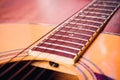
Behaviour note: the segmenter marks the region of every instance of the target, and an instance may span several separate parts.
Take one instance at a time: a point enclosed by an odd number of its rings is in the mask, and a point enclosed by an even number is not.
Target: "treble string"
[[[21,58],[21,60],[19,61],[10,66],[10,67],[3,71],[2,73],[0,73],[0,77],[1,77],[6,74],[7,72],[10,71],[11,69],[14,68],[20,61],[23,60],[26,56],[28,56],[28,55],[24,56],[23,58]],[[3,64],[0,68],[4,67],[5,65],[9,63]],[[14,59],[15,57],[10,60]],[[17,56],[16,57],[17,57]]]

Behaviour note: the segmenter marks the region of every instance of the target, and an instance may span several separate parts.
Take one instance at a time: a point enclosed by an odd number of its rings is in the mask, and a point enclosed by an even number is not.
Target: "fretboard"
[[[47,60],[58,62],[58,63],[61,62],[69,64],[73,64],[77,61],[87,48],[94,39],[100,32],[105,26],[105,25],[115,12],[119,7],[120,3],[120,1],[116,0],[98,0],[91,2],[91,3],[81,10],[79,11],[67,20],[60,25],[54,30],[49,34],[48,35],[50,36],[44,37],[46,38],[41,41],[37,41],[39,42],[34,46],[31,49],[29,54],[35,56],[35,55],[43,59],[46,59],[47,57]]]

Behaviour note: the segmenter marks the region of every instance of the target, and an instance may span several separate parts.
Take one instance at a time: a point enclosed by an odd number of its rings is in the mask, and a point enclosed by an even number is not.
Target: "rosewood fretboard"
[[[32,47],[29,54],[34,56],[34,55],[38,56],[43,59],[47,58],[47,60],[51,60],[57,62],[61,62],[69,64],[74,64],[87,47],[94,39],[104,27],[106,23],[107,23],[110,18],[119,7],[120,3],[120,1],[116,0],[97,0],[90,3],[90,4],[81,10],[79,11],[67,20],[62,24],[55,29],[52,33],[43,40],[39,42],[36,46]]]

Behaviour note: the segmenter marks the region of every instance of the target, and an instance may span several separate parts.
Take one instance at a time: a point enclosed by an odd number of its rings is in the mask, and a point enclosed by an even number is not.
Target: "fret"
[[[95,30],[96,32],[98,28],[89,26],[77,26],[78,28],[81,27],[79,28],[83,27],[82,28],[91,30],[95,32]]]
[[[98,8],[94,7],[89,7],[89,9],[94,9],[99,10],[110,11],[112,12],[114,10],[108,9],[100,8],[96,7]]]
[[[82,16],[80,15],[75,17],[79,19],[82,18],[89,20],[90,20],[98,22],[102,22],[101,23],[105,21],[105,19],[98,18],[86,16]]]
[[[80,26],[82,27],[78,26],[80,27],[72,27],[73,30],[74,29],[83,30],[92,32],[96,32],[96,30],[94,30],[87,28]],[[66,28],[71,28],[70,26],[66,26]]]
[[[51,38],[63,40],[68,41],[79,43],[84,44],[86,44],[87,41],[78,39],[73,38],[69,37],[57,36],[55,35],[51,37]]]
[[[78,23],[91,25],[96,26],[100,26],[101,24],[100,23],[96,23],[91,21],[79,20],[73,20],[70,22]]]
[[[74,45],[70,45],[66,44],[63,45],[63,42],[62,44],[57,42],[57,44],[55,43],[44,42],[44,44],[46,44],[56,46],[68,48],[76,50],[80,50],[80,47],[76,48]],[[68,45],[68,46],[67,47],[67,45]],[[81,47],[82,49],[82,46]]]
[[[98,0],[97,2],[109,3],[114,3],[119,4],[119,1],[111,0],[112,1],[108,0]]]
[[[82,45],[80,45],[69,42],[60,40],[49,39],[45,42],[43,43],[47,43],[56,44],[69,47],[74,48],[76,48],[76,50],[80,49],[84,46]],[[39,43],[38,47],[40,45]]]
[[[86,44],[83,44],[75,42],[68,41],[60,39],[50,38],[49,39],[49,40],[58,41],[64,42],[70,44],[72,44],[80,46],[84,46]]]
[[[83,23],[85,24],[81,23],[76,23],[77,25],[82,26],[88,26],[98,28],[100,26],[90,25],[92,24],[87,24]],[[71,21],[71,23],[72,23],[72,22]]]
[[[53,45],[42,43],[43,44],[38,44],[40,45],[36,47],[40,48],[44,47],[46,49],[54,49],[58,51],[59,49],[59,51],[63,51],[68,52],[72,54],[77,54],[79,50],[74,50],[74,49],[61,46]]]
[[[88,14],[84,14],[85,17],[94,18],[105,20],[107,18],[99,16],[95,16],[91,14],[87,15]],[[82,16],[84,15],[80,15],[78,16]]]
[[[92,19],[90,20],[91,19],[87,19],[83,17],[84,18],[79,19],[81,18],[76,18],[73,20],[78,20],[79,21],[80,20],[90,22],[101,24],[102,24],[102,22],[96,21]]]
[[[57,33],[55,34],[58,34],[67,36],[71,36],[80,38],[88,40],[90,37],[91,36],[87,36],[79,33],[80,34],[75,34],[77,33],[66,31],[68,32],[60,31]],[[69,35],[72,34],[74,35]]]
[[[50,48],[42,47],[35,47],[31,50],[33,51],[37,51],[48,53],[57,55],[66,57],[70,58],[74,58],[76,55],[77,54],[73,54],[73,53],[61,50],[54,49]],[[45,53],[41,53],[43,54]],[[41,55],[41,54],[40,53],[40,55]]]
[[[73,32],[74,32],[86,34],[88,35],[89,33],[89,35],[93,35],[94,32],[83,30],[79,30],[81,29],[77,30],[79,29],[71,29],[68,31]]]
[[[106,6],[108,7],[101,5],[103,6],[97,6],[99,5],[95,6],[91,5],[93,6],[88,7],[91,8],[98,8],[102,9],[111,10],[113,11],[115,8],[116,7],[112,7]]]
[[[98,6],[96,5],[100,6],[103,5],[104,6],[115,7],[119,4],[117,3],[105,2],[100,2],[96,1],[98,2],[94,2],[93,6]]]
[[[76,32],[67,31],[69,33],[74,33],[75,34],[82,35],[90,37],[93,35],[87,34]],[[63,30],[62,30],[60,31],[65,32],[67,32]]]
[[[84,15],[85,17],[85,15],[89,16],[98,17],[104,19],[105,19],[109,16],[107,15],[100,14],[90,13],[82,13],[82,15]],[[80,15],[81,15],[81,14],[80,13]]]
[[[111,14],[112,11],[107,11],[103,10],[93,9],[87,8],[89,9],[85,9],[84,11],[93,12],[95,12],[107,14]]]
[[[77,40],[89,41],[87,39],[76,37],[70,36],[75,34],[68,34],[68,36],[65,35],[55,34],[55,36],[60,36],[68,38],[69,37],[70,38],[79,39]]]
[[[97,27],[89,26],[79,25],[74,24],[76,25],[74,26],[72,26],[68,24],[68,25],[64,27],[73,28],[74,28],[78,29],[76,28],[80,29],[78,28],[88,29],[94,31],[95,31],[99,28]],[[59,30],[58,29],[58,31],[59,31]]]
[[[105,15],[109,16],[110,14],[99,12],[92,10],[94,11],[85,11],[83,12],[87,14],[88,13],[101,15]]]
[[[111,4],[101,3],[103,4],[95,3],[93,5],[95,8],[96,6],[99,7],[97,6],[103,7],[101,6],[108,7],[116,7],[116,5],[114,3],[113,5]]]

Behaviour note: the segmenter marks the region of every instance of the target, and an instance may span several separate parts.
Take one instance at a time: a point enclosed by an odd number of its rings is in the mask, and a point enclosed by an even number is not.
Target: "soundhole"
[[[33,66],[30,64],[29,65],[27,64],[31,61],[23,61],[19,62],[13,62],[5,64],[0,65],[0,80],[9,80],[7,79],[16,80],[22,80],[20,79],[25,80],[78,80],[78,78],[76,76],[69,74],[58,72],[42,68]],[[33,60],[31,63],[34,62]]]

